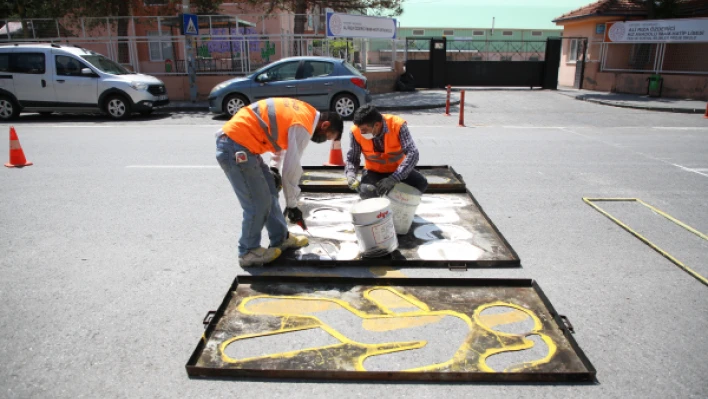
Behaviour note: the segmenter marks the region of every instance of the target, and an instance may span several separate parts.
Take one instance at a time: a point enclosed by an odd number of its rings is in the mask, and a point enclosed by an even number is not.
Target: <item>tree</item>
[[[335,11],[340,12],[358,11],[364,14],[372,13],[375,15],[385,15],[389,16],[400,15],[403,11],[402,6],[403,0],[246,0],[245,3],[252,6],[261,6],[265,8],[265,13],[270,14],[277,10],[295,13],[295,17],[293,31],[294,34],[304,34],[305,28],[307,21],[307,12],[317,7],[321,9],[327,8],[331,8]]]

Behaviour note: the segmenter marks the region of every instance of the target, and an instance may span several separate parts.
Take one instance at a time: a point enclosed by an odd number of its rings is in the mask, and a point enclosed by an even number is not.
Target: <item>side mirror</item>
[[[270,81],[270,78],[267,72],[265,73],[263,73],[257,76],[256,80],[260,83],[265,83]]]
[[[94,72],[89,68],[84,68],[82,69],[81,70],[81,74],[84,75],[94,75]]]

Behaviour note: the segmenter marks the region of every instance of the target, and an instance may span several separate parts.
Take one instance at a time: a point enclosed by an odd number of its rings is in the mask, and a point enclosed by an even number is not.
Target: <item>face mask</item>
[[[368,140],[372,140],[374,136],[373,133],[370,133],[364,134],[363,133],[361,134],[364,139]]]
[[[324,134],[313,134],[311,138],[311,142],[312,141],[315,143],[321,143],[326,141],[327,140],[327,136]]]

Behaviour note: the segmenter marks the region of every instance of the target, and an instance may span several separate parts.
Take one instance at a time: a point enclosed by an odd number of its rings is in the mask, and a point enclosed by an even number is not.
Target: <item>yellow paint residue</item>
[[[377,289],[369,292],[369,296],[376,302],[381,305],[389,309],[412,308],[417,308],[416,306],[402,297],[397,295],[392,292],[387,290]]]
[[[290,298],[284,299],[263,300],[255,303],[249,302],[246,308],[251,312],[265,314],[282,314],[296,311],[300,314],[306,314],[320,312],[336,309],[340,307],[335,303],[326,301],[314,301]]]
[[[530,317],[528,314],[522,311],[514,309],[511,309],[511,311],[503,313],[497,314],[480,315],[479,319],[481,323],[489,327],[492,327],[500,325],[510,324],[518,322],[525,320]]]
[[[440,322],[445,316],[420,316],[418,317],[405,317],[391,318],[369,319],[363,320],[363,328],[370,331],[380,332],[389,331],[408,328],[417,327]]]

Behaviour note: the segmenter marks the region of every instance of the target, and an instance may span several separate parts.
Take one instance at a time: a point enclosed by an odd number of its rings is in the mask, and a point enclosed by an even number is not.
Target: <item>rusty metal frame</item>
[[[466,192],[466,185],[462,176],[455,171],[450,165],[428,165],[424,166],[415,166],[417,171],[439,169],[451,172],[454,177],[459,180],[461,184],[429,184],[426,193],[462,193]],[[317,185],[313,184],[303,185],[299,185],[302,192],[341,193],[352,193],[346,184],[338,185]],[[344,177],[344,167],[334,166],[303,166],[303,171],[341,171]]]
[[[211,313],[205,321],[206,329],[185,367],[190,378],[198,378],[277,379],[344,380],[405,381],[420,383],[449,382],[492,382],[515,383],[596,383],[596,370],[572,336],[572,328],[564,322],[536,282],[530,279],[466,279],[380,278],[312,277],[278,276],[258,276],[242,275],[235,279],[217,311]],[[479,372],[418,372],[326,371],[259,369],[233,369],[197,366],[198,360],[208,341],[214,332],[219,321],[223,317],[239,283],[248,284],[288,283],[301,284],[333,284],[391,286],[478,287],[499,286],[532,288],[549,313],[587,372],[541,372],[537,373],[529,372],[497,373]]]

